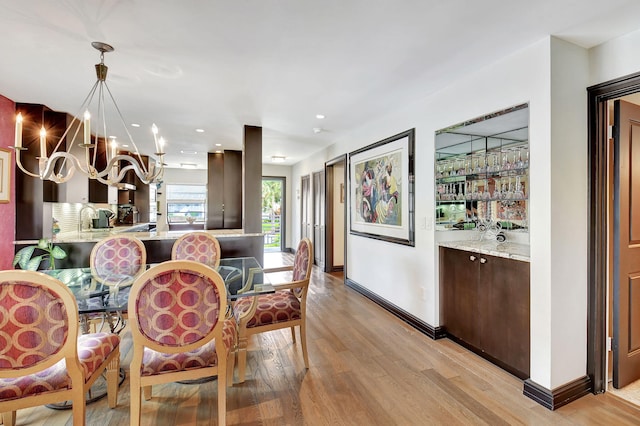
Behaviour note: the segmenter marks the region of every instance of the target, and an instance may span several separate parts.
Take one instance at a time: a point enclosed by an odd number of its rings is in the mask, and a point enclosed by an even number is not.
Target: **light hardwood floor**
[[[228,388],[227,421],[230,425],[471,425],[481,424],[494,425],[519,424],[544,425],[640,425],[640,410],[608,394],[586,396],[553,412],[523,396],[521,381],[447,339],[435,341],[421,334],[364,297],[344,286],[341,275],[324,274],[314,267],[308,306],[308,337],[310,369],[305,371],[299,344],[293,346],[289,331],[282,330],[255,336],[249,347],[246,383]],[[142,402],[142,425],[216,425],[216,382],[197,385],[168,384],[154,387],[152,400]],[[87,424],[92,425],[127,425],[129,421],[129,379],[120,387],[118,408],[109,410],[105,399],[87,406]],[[56,411],[43,407],[18,411],[17,425],[56,425],[71,424],[70,411]],[[122,347],[122,364],[127,370],[130,360],[130,333],[124,331]],[[291,255],[266,254],[265,266],[291,261]]]

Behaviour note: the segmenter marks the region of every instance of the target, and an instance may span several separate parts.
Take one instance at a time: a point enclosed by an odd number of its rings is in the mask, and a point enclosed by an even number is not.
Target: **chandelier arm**
[[[119,118],[128,137],[130,142],[133,146],[139,162],[141,166],[144,173],[147,173],[147,169],[142,159],[137,146],[134,140],[127,127],[122,114],[118,105],[106,81],[104,81],[104,86],[111,99],[113,103]]]
[[[16,164],[22,172],[32,177],[40,178],[40,175],[38,174],[33,173],[25,169],[21,162],[20,156],[20,152],[23,150],[27,150],[25,149],[16,149]]]
[[[41,158],[41,179],[46,179],[51,180],[57,183],[62,183],[68,181],[73,176],[76,169],[84,173],[84,171],[80,166],[79,160],[74,156],[66,152],[55,152],[52,156],[45,160]],[[55,165],[60,160],[65,161],[69,161],[70,165],[67,169],[67,175],[62,175],[61,173],[55,174]]]

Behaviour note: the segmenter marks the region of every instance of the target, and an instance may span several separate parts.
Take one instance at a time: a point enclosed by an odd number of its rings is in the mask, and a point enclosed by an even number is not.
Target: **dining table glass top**
[[[97,280],[88,267],[77,268],[58,269],[42,271],[60,280],[70,288],[76,298],[80,314],[104,312],[115,312],[127,309],[129,289],[133,283],[134,277],[119,273],[103,275],[101,281]],[[239,258],[224,258],[220,260],[220,264],[217,269],[224,281],[227,289],[227,296],[230,301],[241,297],[255,296],[260,294],[271,293],[275,291],[258,261],[253,257],[241,257]],[[148,269],[155,265],[147,265]]]

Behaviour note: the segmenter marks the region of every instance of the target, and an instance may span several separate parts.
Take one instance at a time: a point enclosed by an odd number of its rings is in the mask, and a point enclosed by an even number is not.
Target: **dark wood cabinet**
[[[242,151],[226,151],[222,153],[208,153],[207,218],[206,229],[239,229],[243,227],[242,221],[243,209],[243,180]]]
[[[440,285],[442,325],[445,329],[448,336],[520,378],[528,378],[530,370],[530,298],[529,264],[530,263],[455,249],[440,247]]]

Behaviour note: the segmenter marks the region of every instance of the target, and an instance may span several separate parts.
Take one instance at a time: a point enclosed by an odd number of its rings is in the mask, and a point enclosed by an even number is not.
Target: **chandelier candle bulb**
[[[44,127],[45,126],[42,126],[40,132],[40,158],[47,158],[46,139],[46,131]]]
[[[84,127],[83,125],[84,133],[84,144],[88,146],[91,142],[91,133],[90,118],[91,116],[88,110],[84,112]]]
[[[158,139],[157,140],[158,129],[155,123],[152,126],[152,130],[155,146],[156,152],[159,152]]]
[[[16,118],[15,135],[15,147],[19,149],[20,148],[22,148],[22,115],[23,114],[19,113]]]
[[[165,141],[163,137],[162,136],[159,140],[159,151],[157,151],[159,155],[164,154],[164,149]]]

